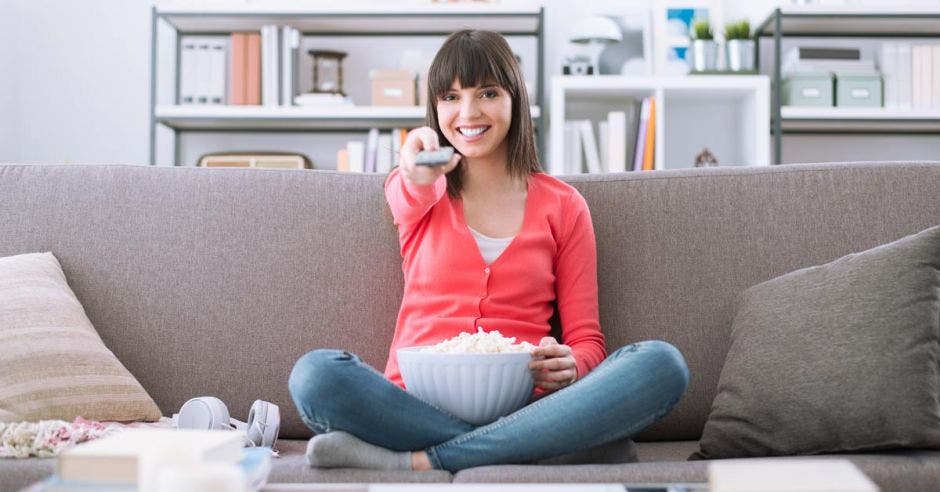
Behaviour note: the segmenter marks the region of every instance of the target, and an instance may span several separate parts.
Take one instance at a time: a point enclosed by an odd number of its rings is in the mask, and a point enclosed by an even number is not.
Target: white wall
[[[13,38],[3,44],[10,60],[3,60],[2,93],[13,94],[12,104],[8,102],[0,118],[0,162],[68,163],[146,163],[148,153],[150,37],[149,18],[149,3],[144,0],[4,0],[0,29]]]
[[[4,15],[0,16],[0,146],[0,162],[73,163],[147,163],[149,150],[150,8],[149,0],[3,0]],[[931,158],[940,155],[940,136],[876,138],[866,137],[784,137],[784,161],[825,161],[853,159],[860,155],[875,160],[898,158]],[[546,7],[545,83],[559,70],[559,60],[565,45],[564,37],[573,17],[591,6],[648,4],[647,0],[543,0]],[[723,11],[726,20],[748,17],[755,26],[778,4],[790,3],[783,0],[724,0]],[[238,141],[238,136],[204,136],[207,141],[185,153],[190,162],[194,153]],[[920,5],[935,5],[938,0],[913,0]]]

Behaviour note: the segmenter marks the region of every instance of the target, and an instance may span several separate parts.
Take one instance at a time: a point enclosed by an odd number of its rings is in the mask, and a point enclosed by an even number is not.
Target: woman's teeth
[[[481,134],[489,128],[487,127],[480,127],[478,128],[459,128],[460,133],[468,137],[473,137],[477,136]]]

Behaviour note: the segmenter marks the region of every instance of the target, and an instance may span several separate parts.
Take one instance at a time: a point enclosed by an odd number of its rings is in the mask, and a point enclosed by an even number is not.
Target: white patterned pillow
[[[0,387],[0,422],[33,421],[57,419],[71,421],[77,417],[101,421],[155,421],[161,417],[160,409],[138,382],[105,345],[88,319],[82,306],[70,288],[58,261],[52,253],[36,253],[0,258]]]

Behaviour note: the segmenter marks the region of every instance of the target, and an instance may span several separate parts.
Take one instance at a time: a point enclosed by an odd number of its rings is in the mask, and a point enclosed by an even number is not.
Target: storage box
[[[792,73],[782,81],[782,104],[790,106],[825,106],[830,107],[834,105],[834,83],[833,75],[829,72],[808,72],[804,73]]]
[[[372,89],[372,104],[379,106],[415,106],[417,102],[416,97],[416,77],[414,71],[406,70],[374,69],[370,71]]]
[[[840,107],[883,107],[883,85],[881,76],[878,72],[858,73],[852,73],[836,72],[836,105]]]

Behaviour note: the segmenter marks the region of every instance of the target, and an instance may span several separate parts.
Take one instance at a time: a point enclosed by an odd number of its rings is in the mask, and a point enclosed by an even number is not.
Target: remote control
[[[449,163],[454,151],[453,147],[446,146],[434,151],[428,150],[423,150],[418,153],[415,161],[416,165],[431,166],[440,166]]]

